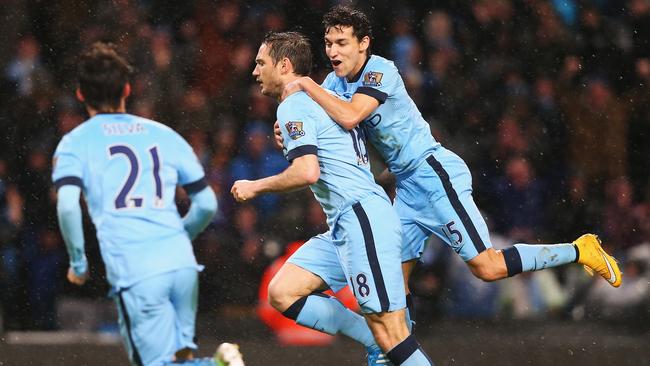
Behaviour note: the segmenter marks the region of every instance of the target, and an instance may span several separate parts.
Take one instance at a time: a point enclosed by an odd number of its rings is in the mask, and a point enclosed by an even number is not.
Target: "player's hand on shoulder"
[[[233,196],[237,202],[243,202],[255,198],[257,195],[256,185],[254,181],[246,180],[237,180],[233,185],[231,192]]]
[[[87,271],[81,275],[77,275],[73,269],[74,268],[68,268],[67,278],[69,282],[76,285],[81,286],[88,280],[89,276],[88,272]]]
[[[278,149],[282,150],[283,148],[283,143],[284,139],[283,139],[280,126],[279,121],[276,121],[274,125],[274,133],[275,145]]]
[[[307,78],[309,77],[300,77],[293,81],[286,84],[281,98],[283,99],[292,94],[296,92],[300,91],[304,89],[302,83],[303,79]]]

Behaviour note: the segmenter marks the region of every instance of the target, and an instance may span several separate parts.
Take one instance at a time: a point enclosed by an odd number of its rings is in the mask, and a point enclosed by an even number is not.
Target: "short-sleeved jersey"
[[[286,98],[278,107],[277,116],[284,140],[285,155],[289,161],[308,154],[317,154],[320,168],[320,179],[310,187],[326,214],[328,225],[332,227],[340,213],[350,206],[371,194],[376,194],[388,199],[382,188],[375,183],[370,169],[363,128],[357,128],[347,131],[334,122],[319,105],[303,92],[298,92]]]
[[[439,144],[432,136],[429,125],[423,118],[417,107],[408,94],[403,81],[393,62],[379,56],[371,55],[359,73],[350,82],[344,77],[337,77],[333,71],[327,76],[322,85],[326,89],[331,90],[346,99],[350,99],[355,93],[362,93],[370,96],[378,100],[380,105],[369,116],[362,124],[365,128],[369,139],[380,153],[386,162],[390,171],[397,176],[411,172],[424,161],[425,157],[432,153]]]
[[[89,212],[95,226],[109,282],[116,288],[124,288],[146,277],[175,269],[197,266],[190,241],[175,204],[176,185],[183,185],[189,193],[201,190],[206,186],[203,169],[189,144],[179,135],[168,127],[156,122],[128,114],[98,114],[73,130],[62,138],[54,154],[52,179],[56,187],[68,184],[78,185],[82,188]]]

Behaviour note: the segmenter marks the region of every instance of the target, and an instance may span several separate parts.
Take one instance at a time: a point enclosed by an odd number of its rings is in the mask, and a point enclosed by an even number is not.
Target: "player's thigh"
[[[177,349],[176,322],[175,310],[169,298],[172,281],[168,273],[151,277],[141,281],[128,288],[121,291],[114,296],[118,307],[120,330],[128,351],[131,361],[136,364],[139,359],[143,365],[155,365],[170,359]]]
[[[441,193],[432,195],[430,202],[432,213],[423,220],[423,224],[436,235],[449,245],[460,255],[463,260],[468,261],[492,246],[489,237],[489,232],[486,224],[472,197],[471,176],[469,170],[463,161],[451,152],[451,156],[443,154],[439,160],[431,156],[427,161],[434,175],[428,180],[435,191]]]
[[[329,232],[312,237],[312,238],[305,243],[288,259],[286,263],[275,276],[272,282],[276,281],[289,282],[289,285],[301,290],[310,290],[305,295],[317,290],[322,290],[328,288],[335,292],[337,292],[347,285],[345,274],[340,263],[336,248]],[[292,266],[285,265],[290,263]]]
[[[353,292],[363,313],[377,313],[397,310],[405,307],[405,291],[401,265],[401,248],[402,238],[400,222],[393,208],[387,200],[379,196],[372,196],[354,205],[352,209],[342,214],[337,222],[333,234],[343,269]]]
[[[171,272],[170,275],[173,276],[173,283],[170,298],[176,314],[176,344],[177,350],[185,348],[197,349],[197,345],[194,342],[196,318],[199,289],[198,272],[196,268],[186,268]]]
[[[433,232],[420,222],[423,218],[423,211],[427,210],[426,215],[431,215],[431,205],[418,203],[416,207],[411,207],[412,202],[406,202],[402,196],[398,194],[395,199],[394,206],[396,212],[400,219],[402,234],[402,245],[401,256],[402,262],[406,262],[419,259],[424,251],[427,240]],[[422,205],[421,209],[417,208]]]

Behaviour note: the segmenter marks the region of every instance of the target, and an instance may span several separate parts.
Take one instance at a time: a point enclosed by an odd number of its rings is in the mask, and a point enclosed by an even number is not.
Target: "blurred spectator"
[[[246,128],[243,134],[243,144],[240,149],[240,153],[233,158],[231,166],[232,177],[233,181],[244,179],[249,180],[257,179],[277,174],[283,171],[288,164],[281,154],[271,146],[271,124],[265,124],[262,122],[252,122]],[[280,197],[276,194],[269,194],[257,198],[251,201],[255,206],[262,217],[266,217],[273,214],[279,203]]]
[[[542,225],[544,219],[543,200],[543,185],[540,179],[536,179],[534,172],[530,164],[525,158],[516,157],[506,161],[504,173],[497,181],[497,189],[500,205],[498,212],[495,216],[495,229],[516,241],[529,243],[534,242],[539,238],[538,230]]]
[[[643,241],[641,228],[642,222],[645,218],[643,207],[635,204],[633,200],[634,196],[633,189],[629,181],[625,176],[617,179],[607,182],[606,189],[606,200],[604,204],[602,221],[605,244],[614,252],[623,250],[639,244]]]
[[[0,282],[2,290],[0,294],[0,305],[7,328],[20,328],[24,322],[23,304],[26,300],[21,298],[23,267],[23,261],[19,239],[20,231],[24,222],[22,198],[15,185],[7,180],[7,165],[4,160],[0,159]]]
[[[625,108],[614,94],[607,82],[601,78],[591,77],[587,82],[587,88],[576,95],[563,95],[565,103],[564,108],[567,114],[570,131],[569,146],[569,158],[571,170],[575,173],[584,175],[586,180],[601,188],[605,180],[626,175],[627,149],[626,141],[628,130],[626,120],[627,116]]]
[[[49,72],[44,66],[40,57],[40,45],[36,38],[31,35],[24,35],[18,42],[17,50],[15,56],[9,63],[5,71],[6,76],[8,80],[15,83],[17,94],[21,96],[29,96],[38,90],[46,90],[49,86],[51,79]]]

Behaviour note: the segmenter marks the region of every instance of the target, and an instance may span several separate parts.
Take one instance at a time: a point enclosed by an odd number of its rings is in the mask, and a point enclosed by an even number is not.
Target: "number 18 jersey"
[[[191,194],[206,187],[203,169],[189,144],[177,133],[165,125],[129,114],[116,113],[96,115],[63,137],[54,154],[52,178],[56,187],[69,184],[81,187],[91,217],[96,229],[102,256],[106,266],[108,281],[116,288],[124,288],[146,277],[172,270],[197,266],[189,237],[185,231],[175,203],[176,185],[183,185]]]

